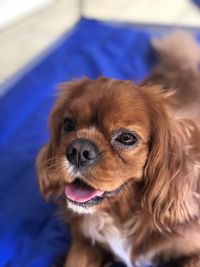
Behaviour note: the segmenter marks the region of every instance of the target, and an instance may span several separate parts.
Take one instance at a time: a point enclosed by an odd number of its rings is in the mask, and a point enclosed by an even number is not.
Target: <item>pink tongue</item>
[[[70,184],[65,186],[65,195],[71,200],[76,202],[83,203],[90,200],[95,197],[100,196],[102,196],[104,192],[100,191],[101,190],[96,190],[92,188],[86,187],[80,187],[74,184]]]

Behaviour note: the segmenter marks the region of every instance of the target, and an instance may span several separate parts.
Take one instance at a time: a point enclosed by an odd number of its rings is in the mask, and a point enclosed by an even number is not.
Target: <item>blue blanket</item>
[[[47,117],[55,99],[56,85],[63,81],[84,76],[95,78],[101,75],[118,79],[130,79],[137,82],[146,77],[155,61],[154,55],[149,41],[150,33],[129,25],[109,24],[87,19],[82,19],[70,33],[66,34],[55,48],[40,62],[25,74],[0,100],[0,267],[49,267],[57,256],[67,252],[70,244],[70,231],[56,216],[56,208],[43,200],[38,191],[35,174],[35,158],[40,148],[48,139]],[[113,266],[122,266],[115,263]]]

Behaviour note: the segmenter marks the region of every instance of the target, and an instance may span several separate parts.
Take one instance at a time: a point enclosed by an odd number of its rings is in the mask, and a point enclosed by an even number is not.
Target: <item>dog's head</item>
[[[63,84],[61,90],[61,94],[50,116],[51,140],[41,151],[38,157],[37,164],[40,189],[45,197],[65,195],[69,208],[80,211],[89,212],[103,208],[104,204],[109,205],[129,188],[139,183],[143,184],[143,193],[145,205],[149,206],[149,210],[153,209],[158,211],[161,204],[165,210],[169,203],[165,203],[167,198],[171,197],[169,190],[170,186],[170,179],[181,166],[184,160],[181,152],[183,141],[182,132],[172,124],[167,107],[168,98],[157,88],[148,88],[136,86],[131,81],[119,81],[103,78],[93,81],[86,78],[80,81]],[[185,189],[184,178],[182,183]],[[170,192],[175,194],[179,192]],[[172,188],[170,190],[178,190]]]

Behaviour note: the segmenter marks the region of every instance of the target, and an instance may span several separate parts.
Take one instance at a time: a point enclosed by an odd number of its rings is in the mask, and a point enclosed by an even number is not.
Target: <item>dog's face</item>
[[[141,92],[132,82],[116,81],[101,78],[96,81],[85,80],[81,82],[70,85],[63,85],[63,93],[52,113],[51,118],[52,139],[51,142],[51,152],[49,156],[52,160],[53,164],[49,167],[48,172],[55,176],[54,178],[63,182],[63,192],[65,191],[66,198],[71,204],[84,207],[86,209],[91,206],[95,207],[102,203],[105,199],[114,198],[127,187],[130,182],[137,181],[141,179],[149,148],[150,130],[150,122],[147,105]]]
[[[186,130],[182,130],[184,123],[174,123],[170,116],[167,107],[168,97],[162,93],[160,89],[140,87],[129,81],[119,81],[102,78],[93,81],[86,79],[76,82],[63,84],[61,94],[50,116],[51,137],[50,141],[41,151],[37,160],[38,178],[40,189],[46,198],[50,197],[63,196],[67,199],[68,206],[74,210],[86,212],[102,209],[106,206],[112,205],[113,201],[120,199],[121,194],[126,194],[126,190],[133,188],[136,183],[145,184],[144,197],[140,202],[145,202],[146,207],[158,218],[162,215],[160,207],[162,207],[168,221],[168,208],[173,198],[177,195],[177,206],[173,210],[177,210],[178,217],[179,202],[186,189],[186,182],[187,176],[182,174],[180,166],[184,166],[183,144]],[[177,185],[174,181],[174,189],[170,183],[171,176],[181,175],[186,178],[172,180],[182,184],[179,194],[174,194],[173,190],[177,190]],[[172,205],[176,203],[175,198]]]

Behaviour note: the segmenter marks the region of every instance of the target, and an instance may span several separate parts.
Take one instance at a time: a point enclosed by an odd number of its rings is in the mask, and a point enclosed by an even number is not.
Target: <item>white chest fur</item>
[[[123,228],[116,225],[112,217],[108,214],[104,212],[99,213],[98,211],[98,213],[94,213],[90,215],[86,215],[83,222],[82,227],[83,234],[87,237],[92,239],[92,243],[98,242],[102,243],[108,247],[113,253],[116,257],[116,258],[121,260],[122,262],[126,264],[127,267],[131,267],[133,266],[131,262],[130,257],[132,246],[127,240],[126,237],[125,231]]]

